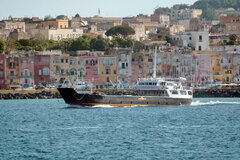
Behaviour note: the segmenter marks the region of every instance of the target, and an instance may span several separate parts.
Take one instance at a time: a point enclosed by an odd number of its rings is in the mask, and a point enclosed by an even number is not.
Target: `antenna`
[[[98,8],[98,16],[100,16],[100,8]]]
[[[157,46],[155,44],[154,49],[154,63],[153,74],[153,78],[156,78],[156,56],[157,50]]]

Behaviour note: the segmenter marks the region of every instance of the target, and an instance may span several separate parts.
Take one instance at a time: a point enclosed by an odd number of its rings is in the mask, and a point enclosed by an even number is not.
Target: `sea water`
[[[4,100],[0,101],[0,159],[7,160],[16,160],[27,159],[31,160],[40,159],[44,160],[63,159],[71,160],[78,159],[101,159],[106,160],[125,159],[150,160],[155,159],[168,160],[187,159],[236,160],[240,159],[240,98],[213,98],[209,99],[194,99],[192,105],[188,106],[154,107],[127,107],[119,108],[108,106],[102,106],[90,109],[83,109],[68,107],[63,100],[59,99],[42,100],[38,99],[32,100]]]

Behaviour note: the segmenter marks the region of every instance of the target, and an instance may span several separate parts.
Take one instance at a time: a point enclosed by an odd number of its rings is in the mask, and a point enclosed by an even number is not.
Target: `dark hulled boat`
[[[188,90],[183,88],[181,84],[181,79],[173,79],[169,80],[161,78],[147,78],[149,79],[144,78],[139,80],[134,90],[132,90],[126,94],[123,93],[120,95],[113,91],[109,94],[105,94],[101,92],[97,92],[89,93],[78,92],[72,88],[58,88],[58,90],[67,104],[73,105],[86,106],[108,105],[117,106],[159,106],[182,105],[190,105],[192,101],[192,90]]]

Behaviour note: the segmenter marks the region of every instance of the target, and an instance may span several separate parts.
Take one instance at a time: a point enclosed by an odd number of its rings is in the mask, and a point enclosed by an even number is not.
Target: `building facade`
[[[5,76],[6,72],[6,68],[5,59],[5,54],[0,54],[0,89],[5,89],[6,87],[6,74]]]
[[[35,55],[34,58],[34,81],[36,86],[48,86],[46,85],[50,84],[50,56],[48,55]]]

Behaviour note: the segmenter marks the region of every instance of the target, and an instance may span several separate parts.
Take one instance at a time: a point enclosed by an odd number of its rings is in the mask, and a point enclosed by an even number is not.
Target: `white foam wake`
[[[191,105],[192,106],[196,106],[209,105],[224,104],[240,104],[240,102],[228,102],[216,101],[212,101],[206,102],[194,101],[196,102],[192,102]]]

